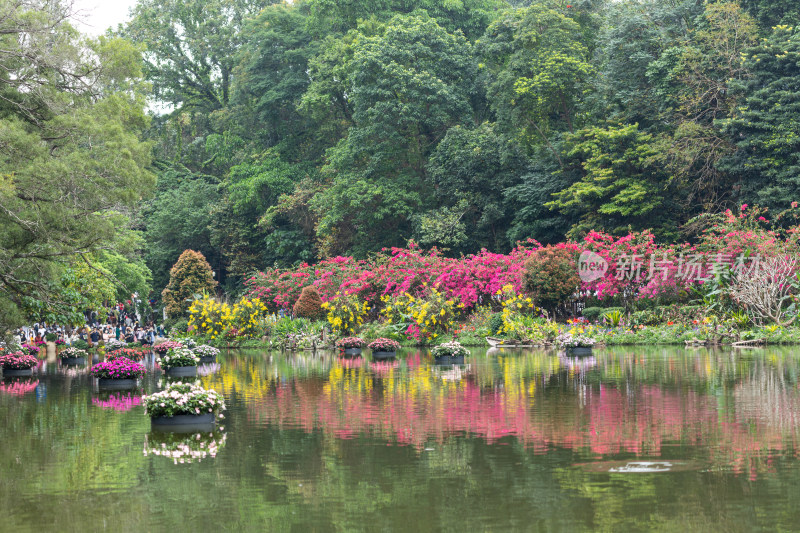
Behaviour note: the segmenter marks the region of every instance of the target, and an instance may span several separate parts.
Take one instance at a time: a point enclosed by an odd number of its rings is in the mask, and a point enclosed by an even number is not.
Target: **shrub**
[[[493,313],[489,321],[490,335],[494,335],[501,334],[504,325],[502,313]]]
[[[336,334],[343,334],[354,333],[362,324],[369,308],[366,302],[361,302],[354,296],[337,294],[335,298],[329,302],[322,303],[322,307],[327,313],[327,318],[333,330]]]
[[[565,247],[547,246],[534,252],[525,263],[525,272],[523,278],[523,285],[525,289],[533,298],[537,305],[554,310],[576,292],[580,285],[575,251]]]
[[[457,312],[462,308],[464,304],[457,304],[454,299],[448,299],[444,293],[432,288],[425,297],[415,297],[408,293],[393,298],[386,296],[382,298],[385,306],[382,312],[388,322],[395,324],[403,323],[408,324],[405,331],[407,338],[423,342],[429,341],[450,330],[453,326]]]
[[[190,301],[198,294],[213,292],[217,284],[213,277],[212,269],[202,253],[191,250],[185,250],[171,269],[169,283],[162,293],[162,297],[166,312],[170,316],[179,316],[185,314],[189,307],[187,300]]]
[[[308,286],[303,288],[302,292],[293,307],[293,312],[295,316],[304,318],[315,319],[319,317],[323,314],[322,304],[322,300],[317,290],[314,286]]]

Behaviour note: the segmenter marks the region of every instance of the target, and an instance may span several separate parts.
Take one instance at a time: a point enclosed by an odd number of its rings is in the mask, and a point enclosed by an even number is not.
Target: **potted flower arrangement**
[[[21,352],[27,355],[31,355],[35,356],[39,355],[40,347],[34,344],[30,344],[26,343],[21,345]]]
[[[154,352],[160,355],[164,355],[171,349],[183,348],[184,346],[182,343],[173,341],[165,341],[154,346],[153,349]]]
[[[116,339],[110,339],[105,343],[105,347],[107,351],[112,351],[127,347],[127,344],[125,341]]]
[[[227,435],[219,430],[209,433],[196,433],[189,435],[178,435],[174,433],[153,432],[145,436],[144,456],[151,455],[165,457],[172,459],[174,464],[198,462],[209,457],[214,458],[220,449],[224,447]]]
[[[469,355],[468,350],[459,342],[454,340],[434,347],[432,350],[433,355],[437,364],[463,364],[465,356]]]
[[[27,376],[31,376],[33,372],[33,368],[37,366],[38,362],[37,358],[32,355],[26,354],[22,352],[11,352],[0,356],[0,366],[2,366],[4,377]]]
[[[576,333],[563,333],[557,337],[556,341],[557,345],[565,349],[566,353],[569,355],[577,356],[590,355],[592,354],[592,348],[596,341],[592,338],[582,334]]]
[[[122,357],[132,360],[137,361],[141,361],[144,357],[144,352],[140,350],[133,348],[121,348],[107,353],[106,360],[109,361]]]
[[[197,366],[200,360],[190,348],[172,348],[158,359],[161,367],[169,376],[178,377],[192,377],[196,376],[197,370]]]
[[[56,349],[58,353],[66,347],[66,343],[64,339],[60,338],[55,341],[55,343]]]
[[[132,360],[122,357],[118,357],[112,360],[99,363],[93,366],[90,371],[91,375],[98,378],[98,387],[105,389],[113,389],[118,390],[129,389],[135,387],[138,379],[142,377],[146,370],[144,366]]]
[[[196,356],[200,358],[200,364],[206,364],[215,362],[215,358],[220,354],[220,350],[211,346],[207,345],[201,345],[193,350]]]
[[[358,337],[346,337],[336,341],[335,345],[338,349],[343,350],[345,355],[352,355],[350,356],[360,355],[365,344],[364,340]]]
[[[214,390],[207,390],[190,383],[173,383],[164,390],[150,395],[144,396],[142,400],[145,407],[145,411],[151,418],[152,427],[168,431],[195,431],[197,427],[213,428],[217,418],[222,418],[221,411],[225,409],[224,398]]]
[[[83,350],[73,347],[68,347],[61,351],[59,355],[61,359],[62,364],[73,365],[80,365],[85,364],[86,360],[87,352]]]
[[[395,340],[384,338],[377,338],[367,346],[372,350],[373,359],[378,360],[394,358],[396,356],[396,352],[400,349],[400,344]]]

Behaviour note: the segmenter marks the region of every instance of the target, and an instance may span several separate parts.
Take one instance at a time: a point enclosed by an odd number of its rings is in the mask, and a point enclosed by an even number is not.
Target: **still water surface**
[[[150,372],[139,392],[98,393],[85,368],[44,367],[35,378],[0,380],[0,530],[5,531],[492,531],[771,531],[800,529],[800,445],[800,354],[797,349],[775,348],[744,351],[666,348],[614,348],[595,351],[595,357],[570,360],[553,351],[472,351],[463,366],[441,367],[425,352],[406,350],[396,362],[341,359],[332,354],[227,353],[197,381],[224,394],[229,407],[221,428],[209,435],[171,435],[151,432],[140,397],[164,386],[160,371]]]

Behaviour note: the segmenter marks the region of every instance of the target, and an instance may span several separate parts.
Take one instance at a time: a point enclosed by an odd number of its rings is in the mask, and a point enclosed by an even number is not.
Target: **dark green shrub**
[[[489,321],[489,327],[491,335],[495,335],[499,333],[501,328],[503,327],[503,322],[502,313],[494,313],[491,317]]]

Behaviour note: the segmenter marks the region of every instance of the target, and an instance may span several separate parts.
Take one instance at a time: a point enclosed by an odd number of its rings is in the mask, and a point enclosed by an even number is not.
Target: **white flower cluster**
[[[189,414],[217,413],[226,408],[224,398],[214,390],[207,390],[193,384],[175,383],[163,391],[141,397],[146,411],[151,416],[171,416]]]
[[[200,362],[200,358],[196,356],[192,350],[188,348],[178,348],[170,350],[159,358],[159,362],[162,368],[167,369],[176,367],[195,366]]]
[[[220,350],[211,346],[207,345],[201,345],[193,349],[194,353],[198,356],[203,357],[211,357],[220,355]]]

